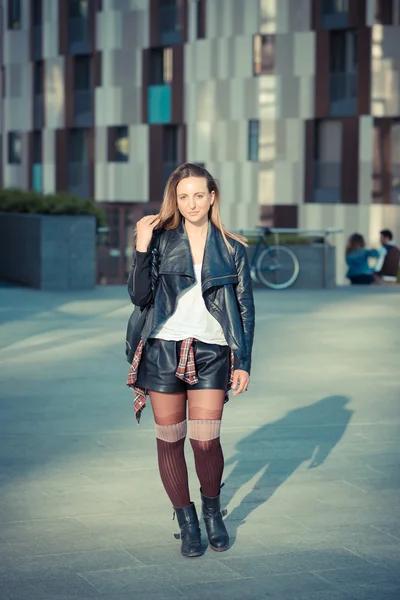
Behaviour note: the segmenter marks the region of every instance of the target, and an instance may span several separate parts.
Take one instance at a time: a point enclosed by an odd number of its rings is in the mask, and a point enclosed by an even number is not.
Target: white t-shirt
[[[183,292],[178,298],[176,310],[166,323],[154,331],[150,337],[161,339],[168,341],[180,341],[190,337],[206,343],[222,345],[227,345],[222,328],[216,319],[209,313],[204,302],[201,289],[201,276],[202,264],[194,265],[196,283],[191,288]]]

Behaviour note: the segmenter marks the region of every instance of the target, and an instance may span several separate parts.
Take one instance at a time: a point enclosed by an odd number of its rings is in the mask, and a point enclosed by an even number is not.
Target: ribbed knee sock
[[[182,508],[190,505],[190,496],[189,492],[187,467],[184,452],[184,447],[187,429],[187,423],[186,420],[180,423],[169,425],[156,425],[158,462],[161,479],[167,494],[174,508]]]
[[[194,454],[196,471],[201,487],[202,492],[205,496],[214,497],[219,494],[221,481],[224,467],[224,459],[219,437],[221,422],[220,420],[189,420],[189,438]]]

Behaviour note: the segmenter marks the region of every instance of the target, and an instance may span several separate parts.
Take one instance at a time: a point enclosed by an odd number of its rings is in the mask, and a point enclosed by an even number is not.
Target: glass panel
[[[148,88],[148,124],[154,124],[171,123],[171,87],[168,85],[153,85]]]
[[[38,62],[34,62],[34,94],[37,95],[42,95],[43,93],[43,85],[44,81],[43,72],[43,62],[41,61],[36,61]]]
[[[248,127],[248,160],[256,162],[259,160],[259,120],[249,120]]]
[[[196,10],[197,32],[197,38],[202,39],[206,37],[206,9],[205,0],[197,0]]]
[[[115,128],[115,162],[128,162],[129,158],[129,130],[127,126],[120,126]]]
[[[170,83],[172,82],[173,74],[173,59],[172,48],[159,48],[150,50],[149,69],[149,81],[150,85],[158,85]]]
[[[266,35],[256,34],[253,39],[253,67],[255,75],[270,74],[274,72],[274,59],[275,37],[274,35]]]
[[[84,18],[84,19],[88,18],[89,12],[88,0],[68,0],[68,12],[69,18]]]
[[[40,193],[42,192],[42,164],[33,164],[32,167],[32,189],[37,192]]]
[[[323,13],[328,14],[348,12],[349,6],[348,0],[323,0]]]
[[[392,124],[391,131],[391,202],[396,204],[400,204],[400,122],[396,122]]]
[[[32,155],[33,163],[41,163],[42,161],[42,132],[40,131],[35,131],[33,132],[32,141]]]
[[[87,163],[89,154],[88,151],[88,131],[85,129],[70,129],[68,135],[68,162],[73,163]]]
[[[21,29],[21,4],[20,0],[10,0],[8,3],[8,29]]]
[[[88,56],[75,56],[74,75],[74,88],[77,90],[89,90],[91,87],[91,58]]]
[[[33,0],[32,7],[32,13],[33,23],[36,27],[42,25],[42,0]]]
[[[178,161],[179,151],[179,130],[178,126],[165,126],[164,129],[163,143],[164,147],[163,150],[163,156],[164,162],[174,162]]]
[[[20,133],[16,132],[9,132],[8,137],[8,160],[9,164],[21,164],[22,148],[22,137]]]

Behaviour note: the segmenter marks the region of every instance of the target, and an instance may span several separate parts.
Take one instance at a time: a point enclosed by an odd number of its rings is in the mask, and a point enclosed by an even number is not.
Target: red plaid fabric
[[[137,380],[139,366],[142,356],[144,345],[143,339],[141,340],[135,352],[130,368],[126,385],[132,389],[134,394],[134,412],[137,422],[140,423],[141,414],[146,404],[146,400],[147,390],[135,385]],[[182,341],[178,366],[176,373],[176,377],[191,385],[197,384],[199,380],[197,376],[195,362],[193,343],[194,338],[188,338]],[[225,397],[225,404],[229,399],[228,393],[231,387],[233,381],[234,363],[234,354],[231,349],[231,360],[228,386]]]
[[[182,380],[191,385],[197,384],[199,380],[198,379],[196,372],[194,353],[193,344],[194,338],[188,338],[183,341],[181,347],[180,358],[178,366],[176,373],[176,377],[180,378]]]

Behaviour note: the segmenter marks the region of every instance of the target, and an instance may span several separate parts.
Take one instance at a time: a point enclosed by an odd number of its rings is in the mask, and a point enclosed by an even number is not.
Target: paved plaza
[[[131,307],[124,287],[99,288],[93,292],[56,294],[4,286],[0,290],[0,600],[180,600],[254,600],[272,598],[282,600],[399,600],[400,596],[400,292],[395,289],[345,289],[313,291],[256,292],[257,321],[252,380],[249,393],[230,400],[225,410],[222,438],[226,462],[222,495],[229,512],[226,523],[233,541],[228,551],[219,555],[208,549],[200,559],[183,559],[173,535],[179,530],[158,476],[151,409],[147,406],[140,426],[136,425],[131,406],[131,393],[125,386],[128,365],[124,353],[125,326]],[[198,482],[191,477],[192,499],[199,504]],[[194,474],[190,445],[186,444],[188,463]]]

